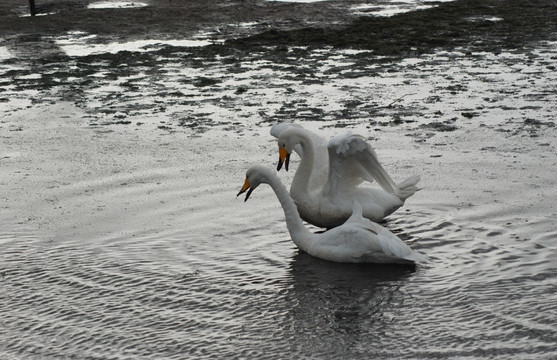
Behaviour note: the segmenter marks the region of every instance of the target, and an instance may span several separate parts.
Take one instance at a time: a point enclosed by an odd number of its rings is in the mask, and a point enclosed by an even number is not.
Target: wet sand
[[[375,314],[394,314],[390,323],[413,331],[409,356],[480,358],[487,355],[555,356],[554,296],[557,228],[556,182],[557,44],[554,1],[542,1],[534,7],[528,2],[460,1],[390,18],[362,18],[337,1],[300,5],[254,2],[149,2],[152,6],[134,9],[90,10],[83,1],[37,2],[40,11],[59,13],[34,19],[12,16],[16,2],[20,13],[26,11],[20,0],[0,4],[0,168],[1,243],[10,250],[2,254],[2,283],[26,300],[20,304],[14,294],[4,298],[13,309],[2,334],[5,355],[72,354],[72,341],[40,345],[53,333],[67,335],[53,326],[38,335],[12,324],[25,323],[27,314],[46,307],[46,318],[65,306],[55,300],[37,305],[28,284],[53,284],[46,275],[65,269],[60,278],[84,278],[84,283],[101,281],[73,269],[70,264],[104,274],[104,266],[121,264],[146,271],[147,293],[163,277],[169,298],[190,299],[189,286],[210,286],[206,300],[228,288],[233,295],[223,310],[231,318],[198,304],[210,317],[215,341],[232,354],[261,355],[241,334],[262,332],[255,324],[269,325],[258,340],[266,350],[270,339],[280,339],[278,350],[306,356],[305,350],[364,358],[372,352],[350,330],[369,336]],[[276,144],[267,132],[275,121],[295,121],[330,137],[348,129],[367,136],[395,181],[419,173],[422,189],[383,223],[413,247],[427,254],[431,262],[412,275],[404,273],[385,280],[394,287],[376,289],[390,304],[368,309],[371,297],[359,275],[341,297],[336,291],[348,287],[340,269],[340,286],[322,275],[330,268],[297,255],[287,235],[279,205],[269,189],[260,189],[247,204],[235,197],[248,167],[256,162],[275,166]],[[322,342],[302,337],[300,349],[289,340],[292,322],[303,334],[310,330],[324,333],[329,323],[319,323],[338,304],[321,296],[330,293],[357,306],[355,322],[338,319],[347,343],[331,350],[333,335]],[[283,336],[265,332],[276,324],[236,306],[246,300],[236,288],[238,281],[254,291],[248,297],[260,300],[262,309],[277,306]],[[395,336],[379,333],[378,358],[390,358],[409,348]],[[176,330],[175,338],[196,340],[189,353],[210,358],[211,348],[203,342],[207,334],[194,325],[187,336]],[[104,309],[104,302],[134,301],[111,288],[112,281],[98,285],[110,294],[91,292],[93,310]],[[182,354],[150,327],[138,324],[116,347],[122,348],[136,331],[144,331],[171,351],[157,355],[171,358]],[[155,40],[134,50],[113,53],[94,46],[142,40]],[[164,40],[192,40],[214,43],[197,47],[166,45]],[[138,274],[123,272],[125,288],[135,289]],[[103,313],[98,324],[103,340],[116,337],[102,325],[108,315]],[[198,313],[180,313],[188,306],[178,306],[171,317],[190,318]],[[144,310],[146,314],[159,314],[161,304]],[[83,340],[92,357],[97,346]],[[81,307],[80,295],[69,301]],[[280,173],[286,183],[293,174]],[[323,301],[323,307],[304,304]],[[128,324],[125,315],[116,323]],[[233,326],[245,320],[242,330]]]

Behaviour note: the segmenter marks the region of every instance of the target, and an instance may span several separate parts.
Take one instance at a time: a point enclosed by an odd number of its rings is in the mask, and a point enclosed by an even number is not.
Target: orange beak
[[[245,181],[243,186],[237,195],[238,196],[243,193],[247,191],[249,188],[249,190],[246,195],[244,202],[247,201],[253,190],[254,189],[250,187],[250,184],[248,178],[246,177]]]
[[[290,157],[290,153],[287,152],[284,146],[279,148],[279,161],[277,167],[277,171],[278,171],[282,168],[283,162],[285,166],[285,170],[288,171],[289,161]]]

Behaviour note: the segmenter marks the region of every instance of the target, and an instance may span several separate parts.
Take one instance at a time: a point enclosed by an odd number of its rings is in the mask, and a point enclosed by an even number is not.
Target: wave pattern
[[[168,48],[145,55],[144,66],[111,66],[126,63],[128,56],[73,58],[68,66],[88,61],[87,66],[70,73],[58,59],[46,67],[65,79],[55,86],[51,76],[28,77],[30,71],[7,68],[16,86],[5,90],[6,108],[29,106],[37,118],[39,110],[21,89],[53,88],[40,94],[41,102],[56,102],[76,96],[65,80],[102,73],[98,81],[86,82],[78,105],[91,112],[89,128],[76,131],[73,119],[51,127],[34,124],[24,115],[13,116],[4,128],[14,134],[4,137],[10,152],[3,159],[3,210],[17,225],[0,223],[0,359],[81,359],[346,358],[353,359],[434,358],[557,358],[557,266],[553,174],[545,169],[554,163],[554,104],[551,100],[556,49],[553,41],[530,53],[470,54],[464,49],[405,60],[400,65],[376,58],[371,64],[369,52],[327,49],[291,48],[275,62],[268,60],[284,50],[280,47],[269,53],[246,54],[241,66],[235,55],[192,57],[193,50]],[[234,197],[252,160],[276,164],[276,145],[263,128],[270,122],[295,119],[325,130],[352,124],[383,132],[378,147],[393,140],[401,156],[392,156],[390,169],[419,169],[425,188],[384,224],[415,249],[428,255],[428,264],[417,267],[330,264],[298,251],[288,237],[280,208],[269,189],[258,190],[247,205]],[[149,130],[120,130],[122,113],[144,121],[143,117],[164,134],[148,136]],[[144,72],[156,62],[164,72]],[[57,132],[72,127],[72,136]],[[526,118],[533,108],[537,118]],[[390,106],[403,99],[405,106]],[[53,114],[39,116],[46,122]],[[23,226],[37,226],[33,232]]]
[[[298,252],[285,234],[282,221],[272,214],[259,219],[251,229],[217,237],[182,232],[142,233],[109,237],[95,241],[47,242],[20,234],[5,235],[1,276],[2,286],[1,355],[5,358],[112,358],[117,359],[278,357],[286,352],[293,357],[335,358],[341,357],[360,358],[441,358],[452,356],[475,358],[494,356],[527,356],[542,353],[555,356],[557,302],[555,298],[555,251],[535,243],[506,242],[502,245],[489,240],[491,234],[506,235],[506,230],[459,224],[458,220],[427,210],[418,209],[411,214],[395,215],[385,224],[415,248],[429,255],[429,265],[416,268],[389,266],[332,264]]]

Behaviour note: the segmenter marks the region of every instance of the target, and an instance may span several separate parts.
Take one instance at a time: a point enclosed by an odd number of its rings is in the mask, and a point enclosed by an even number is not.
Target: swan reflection
[[[386,331],[396,315],[396,306],[404,301],[405,294],[399,289],[413,276],[416,266],[373,264],[348,264],[334,263],[319,259],[300,251],[292,259],[289,270],[288,289],[285,299],[289,304],[284,319],[283,330],[289,334],[284,336],[298,338],[297,351],[308,351],[313,348],[314,354],[337,353],[345,346],[356,346],[360,341],[368,343],[373,340],[369,335],[381,335]]]

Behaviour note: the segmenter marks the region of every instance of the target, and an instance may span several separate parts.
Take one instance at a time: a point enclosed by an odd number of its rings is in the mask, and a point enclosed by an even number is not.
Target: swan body
[[[303,220],[320,227],[331,228],[343,223],[352,215],[352,207],[355,199],[361,204],[364,217],[377,222],[401,207],[407,198],[416,192],[419,176],[412,176],[396,185],[379,162],[374,150],[361,136],[348,133],[334,137],[327,143],[325,139],[298,125],[290,124],[275,124],[271,130],[271,134],[278,138],[279,150],[279,171],[284,162],[287,171],[290,154],[294,151],[300,155],[301,160],[292,182],[290,193]],[[363,182],[370,183],[375,180],[381,188],[361,186]]]
[[[254,166],[247,171],[244,185],[238,195],[248,191],[245,200],[249,198],[253,190],[263,183],[269,184],[275,193],[281,204],[285,214],[286,222],[291,238],[297,247],[313,256],[329,261],[347,263],[417,263],[426,261],[426,257],[422,254],[414,251],[394,234],[380,225],[362,217],[362,208],[356,200],[353,204],[353,212],[346,222],[341,225],[323,233],[313,233],[305,227],[294,203],[287,190],[274,172],[262,166]]]

